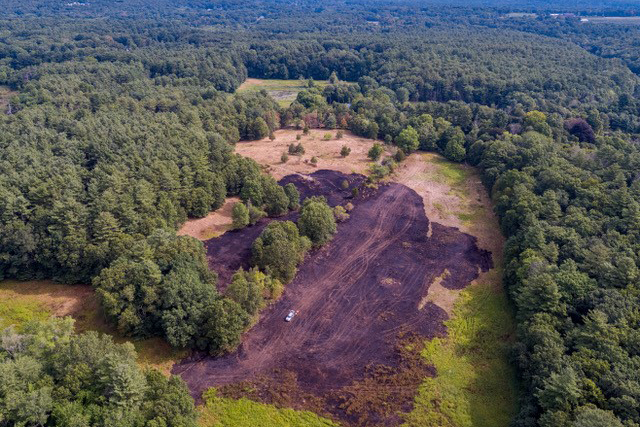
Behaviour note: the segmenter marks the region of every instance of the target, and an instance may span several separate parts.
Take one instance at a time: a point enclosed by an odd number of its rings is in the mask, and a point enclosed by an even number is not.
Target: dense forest
[[[0,104],[0,278],[32,279],[47,278],[70,284],[93,283],[112,322],[127,336],[164,336],[173,346],[195,348],[216,354],[233,348],[265,300],[276,298],[309,247],[327,242],[336,227],[324,200],[300,201],[298,194],[262,174],[259,164],[232,153],[238,140],[263,138],[283,126],[341,128],[397,146],[400,152],[373,171],[381,177],[393,170],[393,164],[415,150],[433,151],[480,168],[507,240],[504,279],[517,312],[518,338],[512,355],[524,387],[515,426],[640,426],[640,152],[640,77],[639,27],[628,25],[585,25],[576,18],[558,19],[545,16],[558,10],[542,1],[535,5],[539,18],[502,19],[505,13],[519,11],[517,2],[504,2],[491,7],[450,7],[442,2],[296,2],[187,2],[107,1],[60,3],[4,0],[0,29],[0,84],[9,92]],[[0,425],[81,425],[192,426],[195,414],[184,385],[155,373],[140,373],[132,362],[131,349],[92,334],[74,336],[68,323],[55,323],[5,331],[0,340],[0,371],[4,381],[0,388]],[[301,209],[301,222],[272,224],[253,245],[255,270],[236,273],[227,293],[217,291],[200,242],[174,233],[187,218],[202,217],[235,194],[244,201],[233,211],[236,226]],[[281,107],[265,92],[233,93],[247,77],[308,80],[308,86],[288,108]],[[174,413],[155,414],[168,398],[179,401]],[[116,370],[124,386],[105,382]],[[582,12],[595,13],[603,3],[593,1]],[[609,6],[629,14],[628,1]],[[313,80],[332,80],[325,88],[314,86]]]

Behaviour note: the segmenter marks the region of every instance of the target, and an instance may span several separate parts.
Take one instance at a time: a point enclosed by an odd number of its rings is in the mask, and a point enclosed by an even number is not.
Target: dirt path
[[[434,223],[430,224],[426,216],[422,199],[416,192],[403,185],[392,183],[380,187],[375,193],[357,202],[349,220],[339,226],[338,233],[331,243],[305,260],[293,282],[287,286],[283,297],[264,312],[260,321],[246,335],[241,346],[236,352],[219,358],[186,361],[174,367],[174,372],[183,376],[196,398],[208,387],[253,380],[262,376],[275,376],[279,372],[294,372],[297,379],[295,386],[304,392],[326,399],[364,377],[368,366],[396,367],[400,363],[395,350],[399,337],[414,334],[429,338],[444,333],[442,322],[447,316],[443,310],[431,303],[420,304],[431,283],[445,271],[449,272],[441,285],[448,289],[458,289],[464,287],[478,276],[479,271],[490,268],[490,255],[476,247],[476,239],[453,228]],[[349,419],[344,411],[335,405],[327,403],[324,409],[338,418]],[[299,314],[288,324],[283,319],[289,309],[299,310]]]
[[[177,233],[179,235],[187,235],[202,241],[206,241],[219,236],[232,228],[232,212],[233,206],[241,200],[236,197],[231,197],[226,199],[222,207],[215,211],[211,212],[204,218],[193,219],[186,221]]]

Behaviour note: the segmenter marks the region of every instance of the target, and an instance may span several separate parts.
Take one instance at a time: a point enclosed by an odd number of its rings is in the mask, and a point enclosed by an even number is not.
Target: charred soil
[[[422,303],[432,284],[440,277],[440,285],[450,289],[461,289],[491,267],[491,254],[478,248],[475,238],[454,228],[428,222],[420,195],[402,184],[391,183],[363,191],[351,200],[351,187],[362,184],[364,177],[329,171],[320,171],[308,177],[297,175],[283,178],[283,182],[293,182],[304,196],[325,195],[332,205],[352,202],[354,206],[350,219],[340,224],[335,238],[324,247],[310,254],[301,266],[295,280],[288,285],[282,298],[263,311],[260,321],[246,334],[237,351],[221,357],[193,357],[175,366],[174,371],[185,379],[195,397],[213,385],[229,396],[243,395],[281,405],[314,410],[353,425],[398,425],[402,420],[400,413],[410,410],[416,390],[423,378],[434,373],[418,356],[425,339],[443,335],[446,312],[432,303]],[[238,267],[249,265],[251,243],[269,221],[265,220],[258,225],[231,232],[207,242],[210,266],[226,279]],[[291,308],[299,312],[290,323],[283,320]],[[350,185],[344,189],[341,183],[345,178]],[[295,219],[295,213],[281,219]]]

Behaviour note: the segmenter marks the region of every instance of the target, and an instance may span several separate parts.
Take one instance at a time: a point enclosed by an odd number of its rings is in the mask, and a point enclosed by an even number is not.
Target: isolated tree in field
[[[317,157],[313,156],[310,160],[310,163],[314,166],[316,166],[318,162],[318,161]]]
[[[232,224],[234,229],[240,229],[245,227],[249,224],[250,220],[249,215],[249,210],[244,203],[239,202],[234,205],[232,211]]]
[[[368,152],[368,156],[371,160],[375,161],[379,161],[380,157],[384,150],[381,144],[377,143],[374,143],[374,144]]]
[[[302,260],[310,245],[309,239],[301,236],[295,224],[290,221],[274,221],[269,224],[255,241],[252,246],[253,263],[261,269],[282,282],[287,283],[292,280],[295,275],[297,266]]]
[[[293,183],[289,183],[284,186],[284,190],[288,198],[289,202],[289,210],[297,210],[300,206],[300,194],[299,192]]]
[[[344,131],[341,129],[337,131],[336,135],[336,139],[342,139],[344,135]]]
[[[329,78],[329,82],[332,84],[338,83],[339,80],[335,71],[332,71],[332,72]]]
[[[322,245],[332,239],[333,235],[336,231],[336,222],[332,210],[327,204],[325,199],[321,197],[313,197],[305,199],[301,211],[300,217],[298,221],[298,226],[302,235],[306,236],[311,240],[314,245],[318,246]]]
[[[411,126],[407,126],[404,130],[402,130],[396,139],[396,145],[406,153],[410,153],[418,149],[419,145],[419,136],[417,131]]]
[[[346,145],[342,146],[340,153],[341,157],[346,157],[351,153],[351,149],[347,146]]]

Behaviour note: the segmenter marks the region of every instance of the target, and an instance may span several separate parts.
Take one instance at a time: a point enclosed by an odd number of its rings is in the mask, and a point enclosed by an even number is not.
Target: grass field
[[[436,368],[437,375],[424,381],[416,398],[414,410],[407,416],[405,426],[495,427],[508,426],[516,411],[517,386],[513,367],[508,362],[508,354],[514,331],[512,315],[504,292],[489,283],[475,284],[459,294],[450,320],[446,322],[449,336],[428,341],[422,356]]]
[[[173,349],[163,340],[159,338],[154,338],[143,340],[131,340],[120,335],[107,322],[100,306],[99,300],[89,285],[66,285],[58,284],[48,281],[34,281],[22,282],[7,280],[0,283],[0,330],[12,325],[19,327],[30,320],[44,320],[51,316],[72,316],[76,321],[76,331],[81,332],[92,330],[112,335],[116,342],[132,341],[138,353],[138,361],[141,366],[156,368],[167,374],[176,360],[186,356],[187,351]]]
[[[297,79],[293,80],[261,79],[248,78],[236,91],[240,93],[245,92],[265,90],[271,96],[283,107],[288,107],[296,98],[298,93],[303,90],[308,88],[306,80],[301,80]],[[321,88],[329,84],[327,81],[315,81],[315,85]]]
[[[217,397],[215,389],[210,389],[205,395],[205,404],[200,411],[199,426],[204,427],[329,427],[338,426],[331,421],[320,417],[311,412],[288,409],[278,409],[273,406],[255,402],[244,398],[237,400]]]
[[[463,231],[477,237],[480,246],[492,252],[494,268],[480,276],[476,282],[461,292],[443,289],[437,294],[437,286],[432,285],[427,296],[451,315],[446,323],[448,333],[447,337],[426,341],[422,357],[437,369],[436,377],[425,379],[419,390],[413,410],[406,418],[406,427],[431,426],[462,427],[507,427],[517,409],[517,387],[515,371],[508,361],[508,352],[514,336],[513,314],[502,285],[502,236],[488,196],[481,183],[478,171],[468,166],[451,162],[439,156],[429,153],[410,158],[406,170],[398,175],[423,195],[429,218],[450,226],[457,226]]]
[[[589,16],[584,17],[589,20],[587,22],[596,23],[623,24],[640,25],[640,16],[631,16],[607,17]]]

